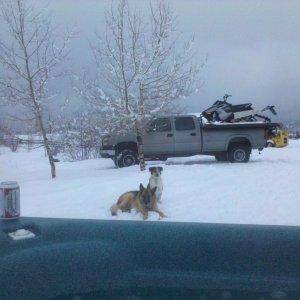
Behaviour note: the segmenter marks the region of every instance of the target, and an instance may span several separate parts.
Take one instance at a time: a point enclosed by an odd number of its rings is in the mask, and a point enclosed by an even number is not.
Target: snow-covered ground
[[[250,162],[246,164],[233,164],[216,162],[213,157],[197,156],[189,158],[170,159],[164,164],[163,179],[164,183],[163,202],[160,207],[168,217],[165,221],[182,221],[205,222],[259,224],[300,225],[300,141],[291,141],[290,145],[283,149],[265,149],[260,156],[257,151],[253,152]],[[123,192],[136,189],[141,181],[146,186],[149,176],[149,172],[140,172],[137,166],[123,169],[116,169],[110,159],[98,159],[79,162],[63,162],[57,163],[58,179],[50,180],[49,167],[43,151],[39,149],[29,152],[21,150],[17,153],[11,153],[7,148],[0,148],[0,181],[17,180],[21,188],[21,211],[23,216],[111,219],[142,220],[141,215],[134,212],[130,213],[121,213],[116,217],[110,217],[109,208]],[[157,220],[159,216],[155,213],[150,213],[149,220]]]

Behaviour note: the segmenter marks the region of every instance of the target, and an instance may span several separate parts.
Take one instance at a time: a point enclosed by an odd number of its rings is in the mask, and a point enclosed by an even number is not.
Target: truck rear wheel
[[[249,145],[245,144],[234,144],[230,146],[228,150],[228,160],[233,163],[237,162],[239,163],[248,162],[250,157],[251,152],[251,148]]]
[[[223,161],[228,161],[228,156],[227,152],[219,152],[221,153],[216,153],[215,155],[215,159],[218,161],[225,162]]]
[[[120,168],[132,166],[138,164],[138,159],[137,154],[135,151],[131,150],[123,150],[117,154],[115,159],[114,160],[116,166]]]

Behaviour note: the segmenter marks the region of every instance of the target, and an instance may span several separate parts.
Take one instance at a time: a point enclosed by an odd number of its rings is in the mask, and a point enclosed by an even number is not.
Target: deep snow
[[[260,156],[257,151],[253,152],[250,162],[246,164],[233,164],[216,162],[213,157],[197,156],[186,158],[174,158],[160,164],[164,169],[163,174],[164,188],[161,209],[169,217],[164,221],[184,221],[230,223],[259,224],[300,225],[300,141],[292,141],[288,147],[281,149],[265,149]],[[121,169],[116,169],[110,159],[97,159],[79,162],[63,162],[57,163],[57,169],[58,179],[50,180],[50,170],[42,149],[37,149],[30,152],[21,149],[18,153],[11,153],[7,148],[0,148],[0,181],[17,180],[21,188],[21,212],[23,216],[81,218],[106,219],[141,220],[141,215],[137,213],[121,213],[116,217],[110,217],[109,208],[116,200],[121,193],[138,188],[140,182],[146,185],[149,178],[149,172],[139,172],[138,166]],[[149,220],[157,220],[159,216],[155,213],[150,213]]]

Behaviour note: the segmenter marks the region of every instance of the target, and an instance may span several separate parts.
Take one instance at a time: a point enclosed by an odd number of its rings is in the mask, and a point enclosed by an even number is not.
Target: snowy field
[[[283,149],[265,149],[260,156],[257,151],[253,152],[250,162],[246,164],[233,164],[216,162],[213,157],[197,156],[189,158],[170,159],[165,163],[160,164],[164,169],[163,174],[164,190],[161,209],[168,217],[164,221],[182,221],[257,224],[300,225],[300,141],[291,141],[290,145]],[[109,208],[123,192],[137,189],[141,181],[145,186],[149,178],[149,171],[140,172],[137,166],[123,169],[116,169],[110,159],[98,159],[79,162],[63,162],[57,163],[57,179],[51,181],[49,167],[41,149],[28,152],[22,149],[17,153],[11,153],[7,148],[0,148],[0,181],[17,180],[21,188],[21,211],[23,216],[104,219],[142,220],[141,215],[134,212],[130,213],[121,213],[116,217],[110,217]],[[149,213],[149,220],[157,220],[159,216],[155,213]]]

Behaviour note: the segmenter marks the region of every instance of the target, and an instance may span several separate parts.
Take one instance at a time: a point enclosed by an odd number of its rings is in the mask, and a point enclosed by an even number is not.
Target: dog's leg
[[[149,212],[145,211],[143,213],[143,220],[146,220],[148,217],[148,213]]]
[[[161,202],[162,194],[162,193],[157,193],[157,200],[160,204],[162,201]]]
[[[159,215],[159,219],[168,217],[161,211],[156,207],[155,208],[154,206],[153,211],[158,213]]]
[[[125,199],[121,201],[120,201],[119,205],[118,203],[119,209],[123,212],[129,212],[130,214],[132,206],[131,205],[130,199]]]
[[[123,204],[121,209],[123,213],[124,212],[129,212],[129,214],[131,210],[130,203],[126,202],[128,203],[125,203]]]
[[[141,205],[139,209],[143,216],[143,220],[146,220],[148,217],[148,213]]]
[[[143,218],[144,220],[148,218],[148,213],[144,208],[139,201],[136,201],[135,205],[134,205],[137,211],[141,212],[143,216]]]
[[[162,218],[167,218],[167,217],[164,213],[159,210],[156,211],[159,215],[160,220]]]
[[[151,210],[158,213],[159,215],[159,219],[166,217],[167,217],[163,212],[159,210],[157,205],[157,201],[156,200],[153,204],[152,208]]]

